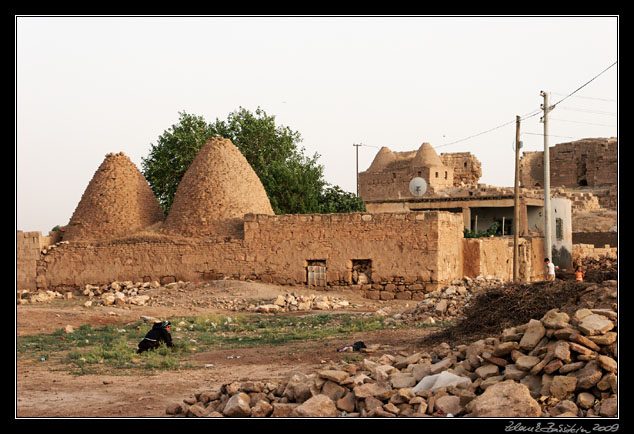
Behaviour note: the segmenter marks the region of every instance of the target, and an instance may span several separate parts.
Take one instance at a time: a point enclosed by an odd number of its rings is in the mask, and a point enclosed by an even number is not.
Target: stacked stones
[[[450,321],[461,317],[464,309],[468,304],[475,292],[491,287],[502,285],[501,279],[490,276],[479,276],[474,279],[467,277],[454,281],[449,285],[441,289],[425,294],[424,299],[413,308],[406,311],[398,315],[396,319],[406,322],[416,322],[424,324],[434,324],[440,321]]]
[[[88,307],[95,305],[103,305],[107,306],[114,305],[145,305],[150,301],[151,296],[143,293],[160,286],[158,282],[139,282],[126,281],[122,282],[113,282],[108,285],[103,285],[99,286],[87,284],[83,289],[82,294],[91,298],[84,305]]]
[[[505,330],[501,335],[452,348],[444,342],[429,352],[368,357],[359,363],[337,362],[313,374],[295,373],[284,382],[238,382],[227,384],[216,390],[201,392],[167,408],[165,413],[176,416],[208,417],[444,417],[449,415],[463,417],[615,417],[617,413],[617,315],[614,310],[581,308],[571,316],[556,309],[549,311],[540,320],[534,319],[525,324]]]
[[[73,294],[71,291],[65,292],[61,292],[49,290],[30,290],[26,289],[17,291],[16,296],[16,303],[19,305],[23,304],[36,303],[48,303],[56,299],[68,299],[72,298]]]
[[[255,312],[271,313],[280,312],[320,310],[333,310],[350,306],[350,302],[331,296],[317,296],[313,294],[305,296],[292,293],[280,295],[271,303],[264,303],[249,306],[247,310]]]

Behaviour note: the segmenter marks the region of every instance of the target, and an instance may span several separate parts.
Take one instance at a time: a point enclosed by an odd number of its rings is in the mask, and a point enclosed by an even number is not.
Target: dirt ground
[[[447,328],[421,328],[413,324],[409,328],[387,329],[316,341],[250,348],[231,348],[190,354],[187,361],[191,368],[174,371],[167,370],[156,373],[132,374],[126,372],[109,375],[101,374],[74,375],[54,358],[44,361],[16,359],[16,418],[95,418],[99,417],[124,418],[164,418],[166,407],[199,391],[211,389],[234,381],[284,380],[294,372],[313,373],[331,361],[335,362],[350,357],[351,353],[337,352],[337,348],[357,341],[380,346],[375,355],[387,353],[407,355],[419,351],[430,351],[442,341],[453,346],[474,341],[486,336],[494,336],[504,328],[525,323],[531,318],[540,318],[553,307],[571,313],[580,307],[612,308],[616,307],[617,287],[606,280],[614,281],[618,278],[616,261],[606,260],[587,263],[586,283],[577,283],[563,275],[554,283],[537,282],[530,285],[510,284],[478,291],[474,300],[465,308],[462,318]],[[260,300],[270,302],[280,294],[325,295],[349,301],[350,307],[330,312],[367,312],[373,314],[380,310],[390,315],[415,308],[418,302],[401,300],[382,301],[363,298],[359,290],[321,291],[314,288],[280,286],[253,282],[217,281],[206,285],[192,284],[176,292],[162,288],[158,288],[161,304],[153,306],[97,306],[86,308],[80,298],[49,303],[16,305],[16,336],[51,333],[68,325],[76,328],[87,323],[93,326],[135,324],[144,316],[163,318],[209,314],[235,315],[239,312],[222,309],[233,301],[239,302]],[[325,311],[285,313],[281,315],[304,315],[320,313]]]
[[[386,352],[410,351],[419,347],[424,337],[434,331],[430,329],[413,328],[404,330],[382,330],[318,342],[294,343],[283,346],[231,349],[191,354],[188,363],[201,368],[175,371],[163,371],[154,375],[74,375],[56,364],[54,359],[41,362],[32,360],[16,361],[16,418],[103,417],[139,418],[144,417],[166,417],[165,409],[170,403],[178,402],[197,391],[239,380],[271,380],[287,378],[291,372],[312,372],[329,361],[339,361],[351,353],[336,352],[339,347],[360,340],[370,344],[381,344]],[[272,300],[279,294],[295,293],[299,295],[326,295],[348,300],[353,306],[340,312],[374,312],[389,305],[389,313],[395,313],[414,306],[416,301],[393,300],[389,302],[365,299],[358,291],[318,291],[314,288],[288,287],[251,282],[219,281],[211,286],[199,287],[166,297],[168,306],[99,306],[88,308],[83,306],[84,300],[77,299],[51,304],[45,303],[20,305],[16,306],[16,336],[50,333],[70,325],[76,328],[84,324],[94,326],[131,324],[139,321],[142,315],[162,318],[184,315],[218,314],[229,315],[237,313],[208,306],[215,298],[229,299]]]

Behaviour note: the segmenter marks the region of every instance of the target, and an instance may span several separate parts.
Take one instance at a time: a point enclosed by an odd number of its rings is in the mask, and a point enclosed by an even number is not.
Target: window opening
[[[556,218],[556,239],[558,240],[562,240],[563,238],[563,220],[560,218]]]

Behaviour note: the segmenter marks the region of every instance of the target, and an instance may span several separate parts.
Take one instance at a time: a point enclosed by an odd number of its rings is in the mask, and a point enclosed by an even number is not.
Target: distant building
[[[561,143],[549,148],[550,156],[550,169],[551,173],[550,182],[551,187],[586,187],[615,186],[618,181],[618,143],[616,138],[588,138],[572,142]],[[524,152],[520,161],[520,180],[521,186],[530,188],[534,187],[543,188],[543,151]]]
[[[471,153],[447,154],[438,155],[429,143],[423,143],[417,151],[395,152],[386,147],[381,148],[369,168],[364,172],[359,173],[359,192],[369,212],[384,213],[436,210],[462,214],[463,226],[472,232],[485,231],[497,222],[500,235],[513,235],[514,225],[514,192],[512,187],[491,187],[477,183],[482,174],[480,162]],[[553,215],[552,231],[553,249],[553,262],[563,268],[570,267],[572,247],[572,220],[570,199],[552,199]],[[543,210],[544,204],[542,190],[522,190],[519,200],[519,236],[543,236],[544,225]],[[426,193],[418,197],[409,192],[409,183],[415,177],[422,177],[428,184]]]

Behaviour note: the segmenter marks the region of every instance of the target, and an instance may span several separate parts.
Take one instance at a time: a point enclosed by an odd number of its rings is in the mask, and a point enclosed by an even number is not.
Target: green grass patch
[[[110,372],[145,371],[184,369],[193,367],[186,361],[192,353],[224,348],[243,348],[263,346],[281,346],[296,343],[317,341],[343,337],[360,332],[367,332],[389,328],[407,327],[402,325],[396,325],[379,316],[365,317],[344,313],[326,313],[306,316],[260,315],[237,315],[233,316],[205,315],[169,318],[173,324],[172,335],[175,346],[171,348],[165,346],[140,354],[136,353],[138,343],[152,326],[141,321],[126,326],[114,325],[99,327],[83,325],[71,333],[66,333],[61,329],[46,335],[19,336],[16,341],[18,359],[48,360],[53,356],[74,373],[83,374]]]

